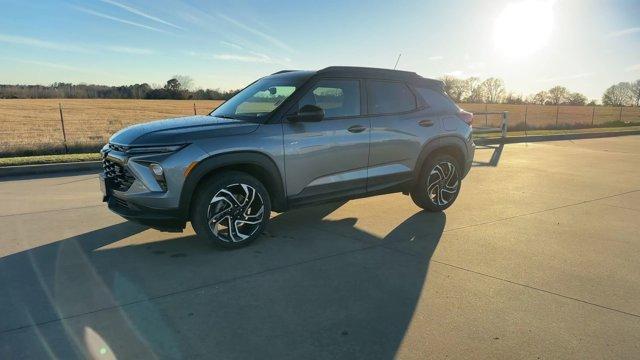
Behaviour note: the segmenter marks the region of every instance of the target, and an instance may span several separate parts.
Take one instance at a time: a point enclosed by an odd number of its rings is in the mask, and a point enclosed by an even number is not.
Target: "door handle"
[[[354,125],[350,127],[347,130],[352,133],[359,133],[364,131],[365,129],[366,131],[366,127],[365,127],[361,125]]]
[[[419,125],[423,127],[429,127],[434,125],[434,122],[431,120],[426,119],[418,122]]]

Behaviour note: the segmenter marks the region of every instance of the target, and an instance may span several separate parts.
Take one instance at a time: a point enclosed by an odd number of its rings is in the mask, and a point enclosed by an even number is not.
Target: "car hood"
[[[210,116],[191,116],[154,121],[135,125],[122,129],[111,136],[108,142],[123,145],[161,145],[183,143],[202,138],[207,138],[220,136],[239,135],[250,133],[259,127],[259,124],[235,119],[227,119]]]

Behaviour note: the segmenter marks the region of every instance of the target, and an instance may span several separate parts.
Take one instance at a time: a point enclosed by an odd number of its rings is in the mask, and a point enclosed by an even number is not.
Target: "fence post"
[[[556,120],[555,127],[556,131],[558,129],[558,125],[559,111],[559,105],[556,105]]]
[[[488,127],[488,114],[487,116],[488,109],[487,111],[488,107],[486,102],[485,105],[485,127]]]
[[[68,153],[68,148],[67,143],[66,132],[64,123],[63,112],[61,103],[59,103],[59,109],[61,125],[63,136],[63,143],[65,151],[65,154]]]
[[[592,129],[594,126],[595,110],[595,109],[596,108],[594,104],[592,111]]]
[[[196,105],[194,101],[193,105],[194,115],[197,115],[196,109]]]
[[[504,111],[502,115],[503,115],[502,124],[502,138],[505,138],[507,135],[508,117],[508,112],[506,111]]]
[[[524,124],[525,138],[527,134],[527,121],[528,109],[528,105],[525,105],[525,111],[524,120]]]

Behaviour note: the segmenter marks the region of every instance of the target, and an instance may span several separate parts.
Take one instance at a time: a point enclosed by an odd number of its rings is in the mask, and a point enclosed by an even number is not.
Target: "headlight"
[[[140,154],[164,153],[175,152],[185,147],[188,144],[182,144],[180,145],[176,145],[154,146],[149,146],[131,147],[127,150],[127,154],[135,155]]]

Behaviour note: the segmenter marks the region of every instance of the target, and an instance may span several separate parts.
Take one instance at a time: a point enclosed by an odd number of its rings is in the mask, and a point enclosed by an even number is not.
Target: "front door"
[[[370,124],[367,118],[361,116],[361,85],[358,79],[321,79],[311,86],[295,107],[295,111],[308,104],[319,106],[325,111],[325,118],[318,122],[290,122],[283,120],[286,183],[287,195],[292,204],[335,198],[363,193],[366,189],[367,170],[369,151]]]

